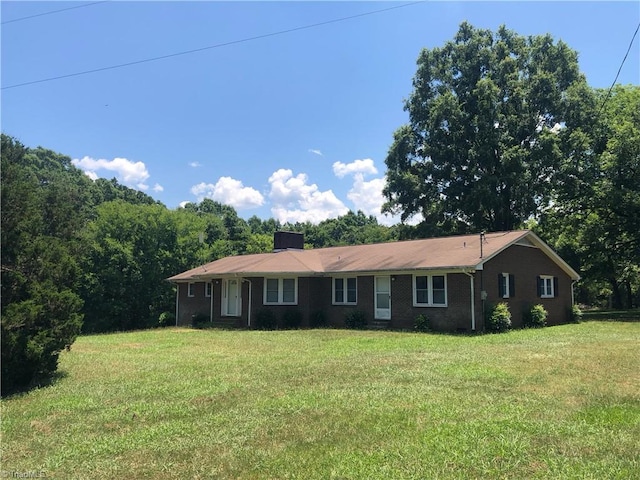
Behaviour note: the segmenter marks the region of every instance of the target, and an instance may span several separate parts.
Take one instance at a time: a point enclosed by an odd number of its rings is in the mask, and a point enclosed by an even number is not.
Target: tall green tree
[[[572,260],[583,275],[581,300],[590,303],[598,302],[598,297],[610,297],[612,306],[617,308],[638,306],[640,300],[640,86],[617,86],[610,92],[600,90],[596,92],[599,106],[590,119],[592,127],[588,132],[582,132],[567,139],[572,148],[561,168],[561,174],[565,181],[557,190],[554,204],[544,214],[538,227],[541,235],[557,248],[564,257]]]
[[[1,149],[1,265],[2,277],[1,346],[2,394],[27,387],[41,376],[48,376],[56,371],[60,351],[72,344],[79,333],[82,322],[82,301],[76,292],[79,273],[78,263],[82,250],[80,231],[87,219],[87,212],[89,180],[72,165],[69,158],[41,148],[33,150],[26,148],[14,139],[3,134]]]
[[[156,324],[160,313],[172,309],[174,299],[172,286],[164,280],[179,270],[177,228],[171,213],[163,205],[135,205],[119,200],[102,204],[97,207],[95,219],[88,225],[85,236],[88,250],[83,265],[84,276],[82,286],[83,297],[85,301],[85,331],[94,332],[146,328]]]
[[[419,56],[411,94],[404,104],[409,116],[409,123],[398,128],[385,161],[388,168],[384,193],[387,199],[384,211],[401,214],[404,220],[415,214],[422,215],[424,225],[421,230],[431,235],[482,230],[496,231],[516,228],[549,204],[557,177],[555,173],[563,158],[562,141],[582,125],[581,111],[591,96],[584,77],[579,71],[576,53],[561,41],[555,42],[550,35],[523,37],[503,26],[496,32],[475,28],[466,22],[461,24],[455,38],[440,48],[424,49]]]

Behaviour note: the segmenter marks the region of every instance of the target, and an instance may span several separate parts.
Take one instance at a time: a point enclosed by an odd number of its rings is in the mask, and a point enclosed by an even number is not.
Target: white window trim
[[[554,277],[550,275],[540,275],[539,279],[540,278],[542,282],[543,288],[541,292],[540,298],[555,298],[554,283]],[[550,289],[547,289],[547,282],[549,282]]]
[[[352,276],[350,277],[346,277],[339,276],[341,277],[332,277],[332,305],[357,305],[357,299],[358,295],[357,288],[358,290],[357,283],[357,277]],[[349,278],[355,280],[356,284],[356,299],[353,303],[348,301],[348,289],[347,287]],[[342,279],[344,287],[344,299],[342,302],[336,301],[336,280]]]
[[[263,305],[298,305],[298,277],[264,277],[263,298]],[[268,280],[278,280],[278,302],[267,302],[267,286]],[[283,299],[284,290],[283,289],[283,280],[294,280],[294,302],[284,302]]]
[[[212,282],[206,282],[205,285],[205,297],[210,298],[212,295],[213,287]]]
[[[502,275],[502,279],[501,279],[504,283],[504,288],[503,293],[504,291],[502,298],[506,299],[510,298],[511,295],[509,281],[509,273],[504,273],[503,271]]]
[[[187,297],[191,298],[195,297],[195,283],[193,282],[188,282],[187,285]]]
[[[413,306],[416,307],[439,307],[444,308],[448,307],[448,288],[447,273],[418,273],[413,275],[412,282]],[[433,277],[438,276],[444,277],[444,288],[445,302],[441,304],[433,302]],[[416,277],[427,277],[427,283],[428,303],[418,303],[417,298]]]

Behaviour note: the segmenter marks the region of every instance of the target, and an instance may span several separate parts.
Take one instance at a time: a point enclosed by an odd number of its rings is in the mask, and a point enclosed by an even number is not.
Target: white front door
[[[224,282],[223,295],[223,315],[230,316],[239,316],[239,279],[229,279]]]
[[[391,318],[391,282],[389,276],[375,276],[375,319],[387,320]]]

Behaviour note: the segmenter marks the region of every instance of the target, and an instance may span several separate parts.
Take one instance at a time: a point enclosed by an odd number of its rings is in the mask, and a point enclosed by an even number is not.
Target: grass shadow
[[[54,385],[61,380],[68,377],[68,373],[65,371],[59,371],[59,370],[51,374],[39,376],[32,380],[29,384],[21,386],[16,386],[7,392],[3,392],[2,397],[3,399],[7,399],[25,395],[35,390],[38,390],[42,388],[47,388]]]

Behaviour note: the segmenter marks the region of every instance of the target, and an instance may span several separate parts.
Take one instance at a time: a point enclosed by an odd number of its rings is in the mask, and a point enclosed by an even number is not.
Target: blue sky
[[[592,87],[609,88],[640,20],[640,2],[425,2],[360,17],[134,65],[10,88],[14,85],[223,44],[403,5],[399,2],[104,2],[13,22],[24,17],[84,5],[78,2],[1,2],[2,23],[2,131],[33,147],[40,145],[70,156],[88,175],[117,179],[124,184],[144,191],[171,208],[207,197],[235,206],[241,216],[315,222],[359,209],[390,225],[398,219],[380,216],[385,168],[384,160],[395,130],[408,120],[402,101],[409,95],[420,48],[434,48],[452,39],[462,20],[494,31],[501,23],[522,35],[550,34],[579,52],[580,67]],[[617,81],[623,84],[640,84],[640,49],[637,37]]]

